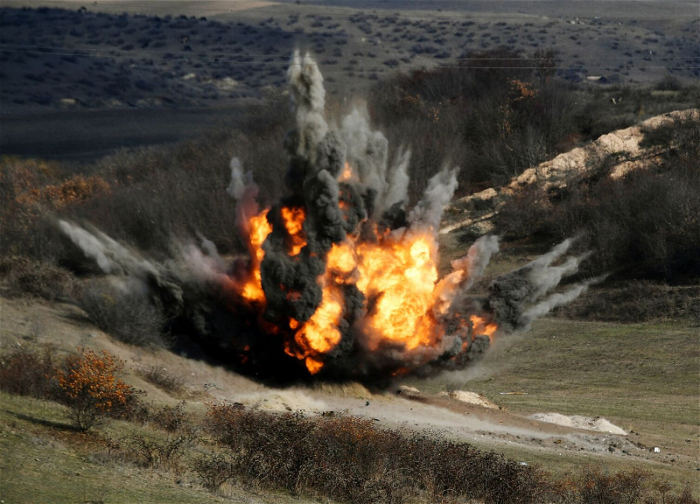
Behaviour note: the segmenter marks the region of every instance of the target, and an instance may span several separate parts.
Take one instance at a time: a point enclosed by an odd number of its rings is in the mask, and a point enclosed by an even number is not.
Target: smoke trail
[[[311,57],[307,54],[302,57],[298,50],[294,52],[288,72],[288,77],[293,108],[295,112],[298,126],[296,144],[296,153],[302,156],[313,157],[317,146],[326,135],[328,131],[328,126],[324,118],[325,92],[323,85],[323,78],[317,66]]]
[[[458,167],[453,169],[443,169],[430,179],[423,197],[416,206],[410,213],[408,218],[412,228],[428,228],[434,230],[438,229],[445,208],[449,203],[458,185],[457,180]]]
[[[545,315],[557,307],[570,303],[588,290],[589,286],[602,282],[607,276],[601,276],[574,285],[562,293],[556,293],[549,296],[535,305],[527,309],[523,314],[522,318],[526,327],[529,327],[532,321]]]
[[[385,212],[395,205],[400,204],[406,205],[408,197],[408,189],[410,181],[408,170],[411,154],[409,150],[400,148],[395,162],[389,170],[388,182],[388,186],[379,209],[381,213]]]
[[[295,52],[288,73],[295,127],[283,140],[289,161],[285,175],[288,190],[270,208],[260,209],[257,199],[259,189],[250,170],[245,173],[238,157],[231,160],[231,182],[226,191],[236,200],[236,219],[242,239],[248,244],[249,256],[226,260],[211,241],[198,234],[200,246],[190,243],[179,246],[180,255],[164,263],[148,260],[101,233],[62,220],[58,226],[89,257],[95,260],[105,273],[123,275],[123,285],[149,292],[148,298],[167,315],[168,329],[193,346],[255,375],[290,378],[322,372],[326,377],[373,379],[412,373],[426,374],[462,368],[485,352],[492,339],[527,327],[537,317],[583,293],[591,282],[580,284],[563,293],[546,296],[565,277],[576,272],[584,256],[565,259],[572,241],[565,241],[521,269],[502,275],[490,284],[488,298],[476,297],[469,292],[499,249],[497,236],[481,236],[463,257],[452,262],[453,272],[439,280],[437,231],[445,208],[457,189],[457,169],[443,169],[429,180],[421,200],[406,214],[410,152],[400,148],[392,165],[388,167],[388,143],[383,133],[372,130],[366,110],[357,108],[340,121],[340,128],[330,127],[324,116],[325,94],[322,76],[312,57]]]
[[[491,235],[485,235],[476,240],[469,249],[467,255],[451,262],[452,272],[445,276],[436,286],[436,293],[442,301],[435,306],[440,314],[452,314],[454,307],[459,305],[476,280],[482,276],[493,255],[499,252],[498,237]]]
[[[359,180],[368,188],[381,195],[387,190],[386,176],[388,155],[388,141],[382,132],[372,130],[369,125],[369,118],[366,109],[355,109],[342,120],[341,136],[347,148],[347,160],[359,176]]]
[[[95,260],[100,268],[104,272],[109,274],[113,273],[122,274],[128,273],[138,276],[156,272],[156,267],[150,262],[141,258],[105,234],[97,230],[92,233],[68,221],[60,220],[58,224],[61,230],[89,257]]]
[[[533,306],[545,294],[560,283],[563,278],[577,272],[580,262],[586,258],[588,254],[567,259],[561,266],[552,266],[553,262],[562,257],[568,250],[573,241],[568,239],[553,248],[550,252],[541,256],[525,266],[519,269],[501,276],[494,280],[489,287],[490,293],[488,303],[495,315],[495,320],[504,327],[511,330],[528,328],[533,319],[548,312],[547,306],[553,307],[572,300],[584,292],[585,288],[579,289],[577,285],[565,295],[556,294],[537,305]]]
[[[259,189],[253,180],[252,172],[250,171],[244,173],[241,162],[237,157],[233,157],[230,164],[231,170],[231,181],[226,190],[237,203],[236,208],[236,222],[239,229],[244,236],[248,235],[250,231],[249,226],[251,218],[259,212],[257,197],[259,193]]]

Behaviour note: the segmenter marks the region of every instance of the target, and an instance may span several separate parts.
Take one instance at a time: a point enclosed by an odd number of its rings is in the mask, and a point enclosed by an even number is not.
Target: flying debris
[[[231,161],[231,183],[227,190],[236,201],[238,232],[247,244],[248,254],[229,263],[219,256],[212,242],[200,236],[201,245],[181,247],[180,257],[163,264],[147,259],[97,231],[62,220],[58,226],[106,272],[135,278],[168,317],[172,332],[247,373],[286,379],[304,376],[365,379],[386,378],[413,373],[424,374],[463,367],[484,353],[493,339],[528,327],[532,320],[583,292],[588,284],[577,284],[562,294],[549,294],[565,276],[575,273],[583,257],[571,258],[557,265],[572,243],[568,240],[525,267],[502,276],[491,284],[489,297],[478,298],[468,293],[499,248],[496,236],[478,238],[464,257],[452,262],[453,271],[440,280],[438,273],[438,229],[442,214],[457,188],[457,168],[444,167],[430,180],[422,198],[413,208],[406,209],[410,152],[401,148],[391,161],[387,138],[371,128],[367,112],[358,108],[345,117],[336,129],[326,121],[324,80],[312,57],[295,52],[288,73],[291,99],[297,125],[283,140],[289,161],[285,176],[288,192],[273,206],[260,208],[253,170],[246,172],[237,157]]]

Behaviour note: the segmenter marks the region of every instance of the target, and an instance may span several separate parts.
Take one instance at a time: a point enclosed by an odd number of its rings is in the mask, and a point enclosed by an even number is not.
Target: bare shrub
[[[666,74],[655,86],[657,90],[664,91],[679,91],[683,89],[683,84],[678,77],[670,74]]]
[[[161,347],[168,346],[168,341],[162,333],[164,318],[160,310],[150,302],[146,296],[112,286],[104,282],[96,281],[91,281],[82,286],[79,290],[76,299],[78,306],[84,310],[92,322],[99,328],[118,340],[128,344],[146,347]]]
[[[657,282],[633,280],[610,285],[595,290],[595,295],[586,297],[559,309],[558,312],[565,316],[604,321],[627,322],[641,322],[657,319],[674,318],[687,318],[700,324],[700,287],[694,286],[668,286]]]
[[[673,496],[668,500],[669,504],[698,504],[700,501],[694,497],[690,484],[687,484],[678,496]]]
[[[238,477],[261,486],[281,487],[292,491],[313,490],[334,499],[361,504],[378,502],[403,503],[409,495],[427,496],[430,501],[438,502],[454,498],[482,499],[486,503],[509,502],[533,502],[541,492],[539,473],[533,468],[521,466],[496,454],[480,452],[468,445],[451,442],[443,439],[408,435],[378,428],[371,420],[335,415],[314,419],[298,414],[275,415],[228,404],[211,405],[207,418],[207,428],[217,441],[231,449],[233,470]]]
[[[53,301],[59,298],[70,296],[73,290],[74,282],[72,274],[66,270],[47,263],[33,260],[25,257],[12,256],[0,259],[0,277],[4,277],[6,282],[7,294],[14,296],[35,296]]]
[[[610,473],[598,467],[587,467],[577,475],[558,478],[529,466],[523,466],[498,454],[480,451],[468,444],[450,441],[438,436],[381,429],[371,420],[333,414],[312,418],[297,414],[274,414],[250,409],[234,404],[215,404],[210,406],[205,426],[216,442],[231,450],[227,455],[207,455],[194,468],[208,487],[215,488],[234,477],[259,486],[281,488],[295,492],[312,491],[333,499],[353,503],[449,502],[476,501],[487,503],[626,504],[654,502],[649,474],[639,469]],[[678,497],[667,496],[666,502],[694,503],[691,491],[687,490]],[[220,479],[212,480],[220,472]]]
[[[533,184],[518,191],[504,206],[498,214],[499,225],[505,233],[518,238],[530,237],[536,233],[546,232],[548,220],[552,211],[552,205],[538,184]]]
[[[176,432],[180,431],[185,432],[190,432],[194,430],[184,409],[186,405],[185,400],[174,406],[166,405],[152,412],[150,419],[156,426],[169,432]]]
[[[57,384],[54,378],[54,369],[57,361],[55,351],[52,347],[48,346],[41,350],[19,347],[0,357],[0,389],[13,394],[36,397],[42,399],[49,399],[56,398],[58,393]]]
[[[608,473],[597,467],[590,466],[583,469],[578,484],[579,501],[583,504],[633,504],[640,501],[644,494],[644,481],[649,478],[649,473],[636,469],[629,471],[622,471],[618,473]]]
[[[186,384],[184,378],[169,372],[165,367],[153,365],[139,370],[138,373],[146,380],[171,395],[180,396],[186,392]]]
[[[196,438],[196,434],[189,432],[187,433],[173,434],[169,434],[164,437],[155,435],[150,435],[136,434],[127,438],[124,443],[126,447],[127,453],[130,459],[145,467],[172,467],[176,465],[186,449],[192,445]]]
[[[234,464],[230,455],[215,453],[210,453],[200,457],[193,462],[191,467],[200,478],[204,486],[211,491],[215,490],[225,483],[234,478]]]

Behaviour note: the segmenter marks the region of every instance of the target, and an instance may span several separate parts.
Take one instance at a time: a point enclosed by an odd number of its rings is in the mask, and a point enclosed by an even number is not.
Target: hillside
[[[428,379],[408,378],[395,380],[389,388],[367,387],[356,382],[303,384],[275,388],[205,361],[183,357],[165,349],[149,350],[120,342],[96,327],[70,298],[60,294],[53,302],[17,295],[16,286],[4,279],[1,337],[5,356],[19,348],[40,348],[50,344],[60,355],[84,346],[109,352],[125,362],[125,381],[145,392],[143,399],[150,408],[174,407],[184,400],[186,413],[200,419],[209,404],[225,401],[276,414],[299,411],[305,416],[323,418],[336,412],[370,420],[381,428],[443,436],[506,455],[524,466],[538,466],[559,475],[577,470],[582,464],[594,464],[611,471],[640,468],[680,489],[685,482],[696,485],[700,446],[696,368],[698,363],[697,326],[692,318],[658,318],[646,323],[607,323],[549,317],[535,323],[527,333],[499,337],[483,360],[463,370],[444,373]],[[144,436],[162,436],[153,420],[144,423],[113,420],[89,436],[72,432],[64,407],[52,402],[3,394],[2,445],[4,463],[0,494],[21,501],[41,495],[55,502],[71,501],[130,502],[137,497],[146,502],[299,502],[312,497],[268,490],[256,482],[226,484],[210,494],[190,467],[198,454],[209,449],[205,440],[171,463],[144,468],[129,441]],[[457,231],[466,226],[459,213],[497,210],[537,174],[548,188],[562,189],[561,169],[580,170],[577,160],[599,158],[591,154],[623,138],[623,150],[639,161],[625,161],[625,173],[619,174],[619,164],[606,165],[608,176],[624,177],[634,169],[643,169],[654,157],[633,149],[654,126],[662,128],[669,115],[601,138],[592,144],[555,158],[499,190],[490,190],[455,202],[441,231],[443,259],[458,256],[466,251]],[[483,276],[488,279],[533,260],[540,245],[506,245],[503,256],[494,260]],[[463,401],[470,395],[457,391],[477,392],[497,410]],[[692,116],[696,111],[670,114]]]
[[[44,74],[11,75],[11,88],[22,145],[35,149],[33,120],[66,134],[42,142],[65,147],[66,160],[0,156],[0,401],[0,497],[9,502],[278,502],[552,504],[697,504],[700,453],[697,330],[700,323],[700,87],[673,71],[651,85],[630,87],[575,81],[560,59],[571,47],[533,52],[538,65],[516,40],[499,43],[526,19],[508,2],[485,27],[451,19],[487,8],[469,3],[443,14],[396,1],[402,12],[355,12],[340,3],[245,2],[233,10],[193,18],[186,3],[177,17],[158,14],[159,5],[115,2],[78,9],[2,7],[0,21],[20,39],[23,27],[53,19],[57,29],[37,32],[37,41],[87,53],[67,55],[76,75],[118,78],[105,104],[101,82],[86,84],[56,110],[53,80],[66,85],[49,49],[33,58]],[[384,61],[385,75],[339,67],[325,51],[342,52],[362,46],[405,51],[402,40],[423,44],[414,30],[466,40],[463,54],[433,55],[454,64],[422,65],[435,51],[411,48],[418,56]],[[295,49],[284,70],[280,55],[247,62],[243,48],[227,63],[223,45],[267,51],[265,32],[285,40],[310,43],[317,55]],[[674,32],[673,44],[687,59],[687,22],[670,17],[666,25],[624,21],[636,45],[649,30]],[[566,30],[622,30],[623,21],[568,19],[572,8],[554,22],[539,14],[526,18]],[[139,33],[152,29],[140,47],[196,54],[116,65]],[[223,119],[207,133],[177,119],[189,115]],[[72,123],[73,114],[118,122],[105,130]],[[366,100],[349,99],[345,91],[364,79]],[[62,121],[89,133],[72,145]],[[23,94],[49,89],[32,111]],[[101,154],[121,141],[148,146]],[[227,75],[243,62],[246,84]],[[186,142],[151,146],[188,131]],[[69,161],[87,150],[98,160]],[[654,14],[655,3],[645,3],[639,14]],[[346,16],[343,26],[322,9]],[[75,30],[61,35],[61,27],[75,22]],[[73,39],[92,41],[90,52]]]

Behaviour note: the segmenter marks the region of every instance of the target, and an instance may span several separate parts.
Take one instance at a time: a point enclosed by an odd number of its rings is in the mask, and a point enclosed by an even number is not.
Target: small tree
[[[123,368],[123,363],[105,351],[98,354],[88,349],[80,349],[80,355],[66,358],[63,364],[56,371],[56,378],[61,391],[62,399],[70,409],[71,420],[80,431],[87,431],[104,415],[113,413],[126,406],[129,399],[135,394],[135,390],[117,377]]]

